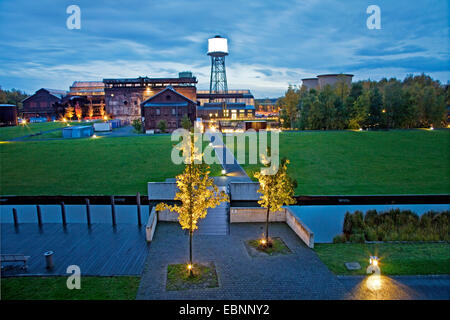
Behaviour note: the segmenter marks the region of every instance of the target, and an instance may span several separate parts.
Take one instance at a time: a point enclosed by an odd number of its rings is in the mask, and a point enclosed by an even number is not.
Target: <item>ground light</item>
[[[261,239],[260,242],[261,245],[265,246],[267,243],[266,239]]]
[[[379,264],[379,258],[376,256],[370,256],[369,261],[369,265],[366,270],[367,273],[370,274],[375,274],[379,275],[381,272]]]
[[[193,265],[189,263],[187,266],[187,269],[189,273],[189,276],[193,276],[193,272],[192,268],[193,270]]]
[[[430,130],[434,130],[434,127],[432,126],[428,129]]]
[[[224,168],[221,172],[222,175],[226,175],[226,171]]]
[[[22,119],[21,122],[22,125],[26,125],[27,122],[26,119]]]

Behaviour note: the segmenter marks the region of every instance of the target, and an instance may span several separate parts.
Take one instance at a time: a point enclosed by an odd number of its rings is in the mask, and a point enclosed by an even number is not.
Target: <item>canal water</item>
[[[419,216],[428,211],[433,210],[438,212],[448,210],[450,210],[450,204],[428,204],[424,205],[335,205],[289,206],[294,214],[298,216],[303,223],[313,232],[316,243],[330,243],[336,235],[341,234],[344,220],[345,213],[358,210],[364,213],[369,210],[374,209],[379,212],[397,208],[401,210],[410,210],[418,214]],[[13,216],[12,209],[16,208],[19,223],[38,223],[36,205],[0,205],[0,223],[13,223]],[[115,205],[116,224],[138,224],[137,211],[137,205]],[[111,205],[91,205],[90,211],[91,223],[101,223],[112,224]],[[86,210],[86,205],[66,205],[66,219],[67,223],[87,223]],[[41,215],[43,223],[62,223],[61,210],[61,205],[41,205]],[[141,205],[141,218],[142,224],[146,225],[149,214],[149,205]]]
[[[38,223],[36,205],[0,205],[0,218],[1,223],[14,223],[12,209],[16,208],[19,223]],[[137,209],[137,205],[115,205],[116,224],[138,224]],[[105,223],[112,224],[111,205],[90,205],[90,211],[91,223]],[[66,219],[66,223],[87,223],[86,209],[86,205],[65,205]],[[62,223],[61,205],[40,205],[41,211],[42,223]],[[141,223],[146,225],[149,214],[149,205],[141,205]]]
[[[295,215],[299,217],[302,222],[314,233],[314,239],[315,243],[331,243],[334,237],[342,233],[344,219],[346,212],[362,211],[364,215],[366,211],[374,209],[379,212],[397,208],[401,210],[411,210],[420,216],[420,215],[431,210],[439,212],[447,210],[450,210],[450,204],[428,204],[426,205],[354,205],[320,206],[316,205],[312,206],[291,206],[289,207]]]

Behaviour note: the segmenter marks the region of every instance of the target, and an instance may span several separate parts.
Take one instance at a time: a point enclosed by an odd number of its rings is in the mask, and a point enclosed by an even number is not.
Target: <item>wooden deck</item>
[[[81,275],[101,276],[124,275],[141,275],[149,250],[149,245],[145,240],[145,226],[139,227],[133,224],[119,224],[114,228],[109,224],[100,223],[94,224],[89,228],[83,223],[68,224],[66,228],[59,224],[43,224],[42,230],[35,223],[22,223],[16,230],[13,224],[7,223],[1,223],[1,254],[15,254],[19,253],[30,256],[27,271],[16,268],[7,268],[2,271],[2,276],[22,275],[67,275],[66,270],[69,265],[78,265],[81,270]],[[46,269],[44,253],[49,250],[54,251],[54,267],[51,271]]]

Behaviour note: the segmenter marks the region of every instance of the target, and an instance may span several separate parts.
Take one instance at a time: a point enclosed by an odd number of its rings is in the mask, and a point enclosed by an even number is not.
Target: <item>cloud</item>
[[[329,0],[259,1],[244,2],[238,0],[220,1],[216,0],[128,1],[78,1],[82,15],[82,30],[68,30],[65,26],[67,2],[46,0],[39,1],[0,1],[0,36],[2,43],[0,54],[0,85],[5,88],[20,88],[31,92],[41,87],[67,88],[74,80],[97,80],[108,77],[161,76],[176,76],[179,71],[190,70],[199,78],[199,88],[209,88],[210,59],[207,55],[207,38],[219,34],[229,38],[230,55],[226,59],[229,88],[248,88],[261,97],[282,95],[289,84],[299,84],[302,78],[330,72],[350,72],[355,74],[355,79],[390,77],[404,77],[407,73],[431,73],[444,83],[449,82],[449,9],[445,1],[433,0],[422,2],[380,0],[382,30],[367,30],[366,25],[368,3],[355,0],[340,2]]]

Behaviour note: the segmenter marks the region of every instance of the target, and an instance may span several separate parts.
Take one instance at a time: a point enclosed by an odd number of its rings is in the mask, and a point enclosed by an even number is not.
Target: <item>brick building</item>
[[[55,110],[56,106],[67,93],[66,91],[53,89],[41,88],[32,95],[22,101],[23,106],[22,110],[23,118],[33,121],[31,120],[38,118],[46,118],[48,121],[56,119],[57,114]]]
[[[196,87],[197,79],[189,72],[181,72],[178,78],[152,78],[144,77],[125,79],[104,79],[103,82],[105,86],[105,97],[106,111],[108,115],[114,118],[130,121],[141,118],[141,103],[144,101],[169,87],[191,100],[196,102]]]
[[[158,124],[161,120],[165,120],[167,124],[167,131],[170,132],[178,128],[182,127],[181,120],[186,116],[190,119],[192,124],[194,122],[196,114],[196,102],[175,90],[173,87],[169,86],[141,103],[140,107],[141,107],[142,120],[144,123],[144,127],[145,131],[152,130],[158,131]]]

